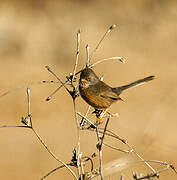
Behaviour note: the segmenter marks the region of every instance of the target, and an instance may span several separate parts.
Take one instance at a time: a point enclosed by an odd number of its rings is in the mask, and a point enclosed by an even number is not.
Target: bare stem
[[[103,62],[106,61],[113,60],[117,60],[123,63],[125,63],[125,59],[124,61],[123,57],[110,57],[112,58],[108,58],[100,60],[89,66],[91,68],[98,64]]]
[[[96,46],[93,50],[90,55],[90,59],[91,59],[93,55],[97,50],[101,44],[102,42],[106,37],[116,26],[114,23],[113,25],[109,27],[109,28],[102,37]]]
[[[65,82],[64,84],[57,75],[53,72],[49,66],[45,66],[48,71],[55,76],[58,81],[63,85],[66,90],[70,93],[69,89],[65,86]]]
[[[0,126],[0,128],[26,128],[31,129],[31,126],[27,126],[13,125],[4,125]]]
[[[28,115],[27,117],[29,118],[31,127],[32,130],[40,142],[45,148],[51,156],[55,158],[55,159],[66,167],[75,178],[76,180],[77,178],[75,174],[69,166],[57,157],[56,156],[47,146],[40,136],[39,135],[35,130],[33,127],[32,122],[30,106],[31,105],[30,102],[30,88],[27,88],[27,94],[28,110]]]
[[[70,167],[64,162],[57,157],[48,147],[39,135],[34,129],[33,127],[32,129],[33,131],[36,136],[40,142],[45,148],[50,155],[56,160],[65,166],[70,172],[76,180],[77,180],[77,177]]]
[[[89,57],[90,51],[90,47],[87,43],[86,49],[87,59],[86,63],[86,67],[89,67],[90,63],[90,55]]]
[[[15,92],[21,89],[33,86],[34,85],[47,84],[56,83],[60,83],[58,81],[48,80],[50,81],[45,80],[41,80],[43,81],[40,81],[29,83],[26,85],[19,86],[13,89],[7,91],[0,95],[0,98],[7,95]]]
[[[86,112],[84,116],[83,118],[82,116],[82,119],[80,125],[82,127],[83,127],[85,122],[85,118],[84,117],[87,117],[88,114],[90,110],[91,106],[89,105],[87,108]]]
[[[111,116],[110,115],[107,119],[104,129],[103,133],[100,144],[100,148],[102,148],[102,146],[106,132],[109,121]]]
[[[81,166],[82,162],[81,164],[81,159],[80,144],[80,126],[79,121],[77,117],[77,116],[76,106],[75,99],[73,99],[74,113],[74,115],[77,127],[77,160],[78,174],[80,178],[82,177],[82,173]]]
[[[73,72],[72,82],[73,84],[73,81],[75,78],[76,71],[78,63],[79,52],[80,48],[80,30],[78,30],[77,35],[77,46],[76,53],[75,64]]]
[[[129,147],[130,151],[135,153],[135,155],[143,161],[153,172],[154,173],[156,173],[155,169],[147,162],[134,150],[132,146],[130,146],[128,142],[125,140],[121,138],[114,133],[112,131],[108,131],[110,132],[114,135],[115,135],[117,136],[111,136],[117,138],[118,139]]]
[[[141,159],[143,162],[144,160],[144,163],[154,172],[152,173],[156,173],[155,169],[147,162],[131,147],[126,140],[125,140],[121,138],[111,131],[109,130],[105,130],[105,127],[101,133],[109,135],[119,140],[125,144],[130,148],[130,151],[135,153],[137,157]],[[99,137],[99,133],[98,135],[99,130],[97,126],[96,128],[97,138]],[[89,118],[85,118],[89,123],[91,121],[87,119]],[[84,116],[80,114],[83,118]],[[108,131],[110,134],[107,134]]]
[[[49,101],[58,90],[62,87],[64,86],[62,85],[60,85],[56,90],[49,95],[46,99],[46,101]],[[66,84],[66,82],[63,83]]]
[[[113,146],[107,143],[104,142],[102,143],[103,145],[115,150],[125,153],[130,153],[132,151],[126,150],[124,150]]]
[[[94,125],[92,126],[96,128],[95,124],[85,116],[83,115],[79,112],[77,112],[77,114],[86,120],[89,124]]]
[[[66,166],[62,165],[60,166],[59,166],[49,172],[40,179],[41,180],[45,179],[46,178],[53,173],[58,170]],[[67,164],[69,167],[70,164],[71,163]]]
[[[104,180],[103,171],[103,163],[102,160],[103,162],[102,157],[102,148],[100,148],[101,146],[100,147],[101,143],[101,139],[99,135],[98,128],[98,124],[96,127],[96,131],[97,139],[98,141],[97,146],[99,153],[99,172],[101,179],[102,180]]]
[[[152,171],[154,173],[156,173],[156,170],[145,160],[131,147],[127,142],[127,145],[131,148],[132,148],[133,152],[135,153],[137,157],[141,159]]]

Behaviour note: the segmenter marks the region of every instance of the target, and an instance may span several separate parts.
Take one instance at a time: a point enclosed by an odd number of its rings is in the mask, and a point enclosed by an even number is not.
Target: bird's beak
[[[88,81],[84,79],[80,79],[80,86],[87,88],[86,87],[88,86]]]
[[[85,79],[81,79],[81,83],[83,83],[83,84],[87,82]]]

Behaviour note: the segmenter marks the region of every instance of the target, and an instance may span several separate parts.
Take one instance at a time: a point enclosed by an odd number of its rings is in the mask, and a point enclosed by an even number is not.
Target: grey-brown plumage
[[[81,72],[80,76],[79,85],[79,90],[82,98],[90,105],[96,109],[102,109],[102,110],[106,109],[110,107],[112,103],[116,102],[117,100],[121,100],[121,98],[119,96],[123,91],[127,89],[144,83],[150,81],[154,79],[154,76],[149,76],[126,85],[113,88],[108,85],[99,79],[92,69],[88,68],[86,68]]]

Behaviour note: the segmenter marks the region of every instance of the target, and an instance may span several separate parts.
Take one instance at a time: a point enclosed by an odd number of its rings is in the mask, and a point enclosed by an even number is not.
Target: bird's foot
[[[103,110],[98,110],[98,113],[96,113],[97,120],[96,123],[101,124],[102,123],[102,119],[107,112],[109,110],[107,109]]]

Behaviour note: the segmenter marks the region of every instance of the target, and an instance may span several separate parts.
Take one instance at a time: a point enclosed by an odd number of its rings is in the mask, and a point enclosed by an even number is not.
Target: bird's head
[[[90,85],[93,85],[100,81],[96,74],[95,74],[93,70],[87,67],[81,71],[80,78],[80,85],[84,87],[86,87]]]

